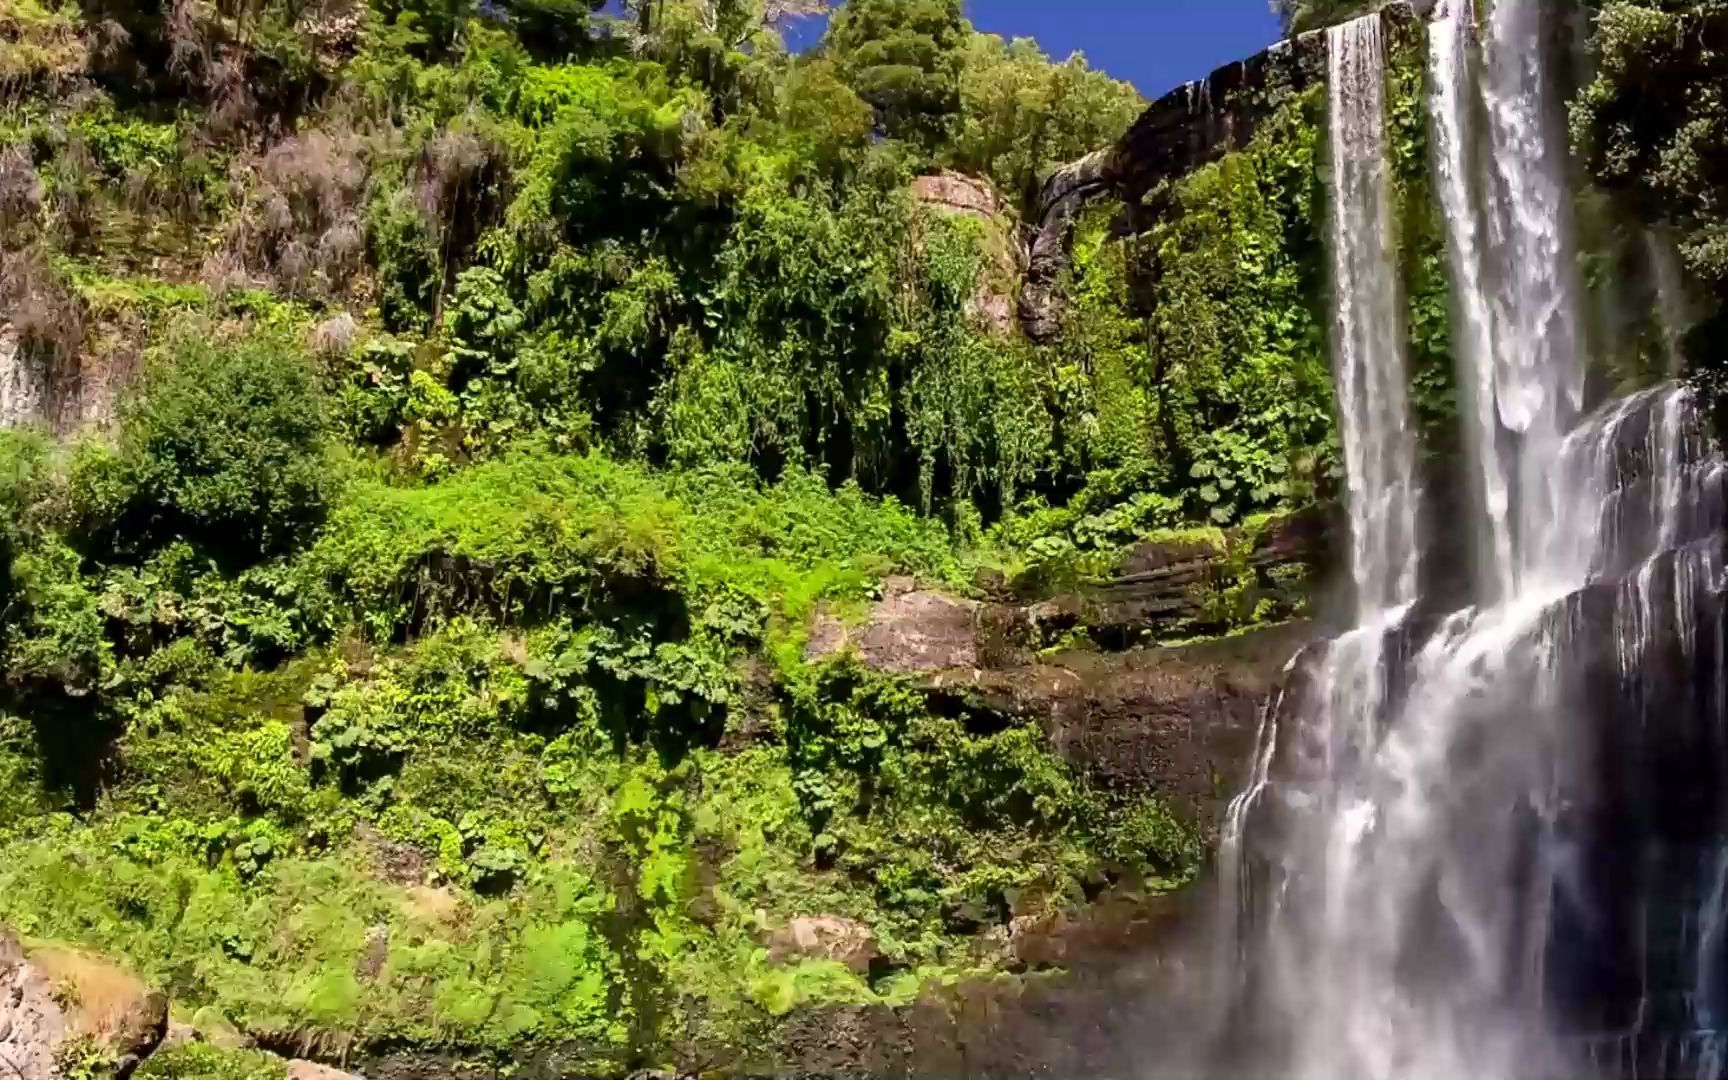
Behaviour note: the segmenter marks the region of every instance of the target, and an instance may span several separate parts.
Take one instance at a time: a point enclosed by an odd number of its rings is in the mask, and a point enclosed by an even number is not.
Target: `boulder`
[[[806,651],[807,659],[814,661],[851,650],[870,668],[892,673],[909,674],[975,666],[978,660],[977,623],[979,604],[938,591],[916,588],[910,579],[890,579],[884,598],[875,606],[863,626],[850,626],[830,613],[820,613],[811,629]]]
[[[877,953],[875,933],[862,923],[836,915],[797,916],[784,927],[773,932],[768,939],[770,959],[781,963],[794,959],[824,959],[839,962],[859,974],[865,974]]]
[[[987,180],[950,170],[941,171],[914,179],[910,189],[912,196],[921,203],[943,213],[970,218],[981,225],[986,266],[975,293],[968,302],[968,312],[979,325],[997,334],[1008,334],[1014,326],[1014,298],[1023,276],[1022,253],[1013,219],[1004,209],[993,188]]]
[[[362,1077],[311,1061],[296,1059],[287,1062],[285,1080],[365,1080]]]
[[[63,1074],[62,1063],[69,1054],[94,1056],[97,1065],[117,1077],[125,1077],[162,1041],[167,1029],[167,997],[150,989],[135,975],[106,960],[80,950],[46,945],[26,948],[14,934],[0,930],[0,1072],[26,1077],[51,1077]]]

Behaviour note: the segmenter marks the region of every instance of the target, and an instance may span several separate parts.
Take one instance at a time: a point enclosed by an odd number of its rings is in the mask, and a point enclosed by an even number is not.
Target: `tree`
[[[562,59],[582,52],[590,44],[590,16],[603,6],[603,0],[508,0],[507,4],[498,2],[495,7],[507,12],[509,21],[525,48],[537,57],[550,60]]]
[[[116,527],[160,540],[176,535],[198,540],[243,560],[282,547],[321,515],[327,491],[323,413],[309,358],[281,333],[259,333],[236,342],[223,340],[203,324],[177,328],[165,353],[150,366],[123,410],[119,465],[127,488]]]
[[[1271,8],[1281,18],[1286,34],[1295,34],[1346,21],[1381,5],[1385,0],[1271,0]]]
[[[1024,212],[1034,207],[1041,184],[1053,168],[1118,139],[1145,106],[1135,88],[1088,67],[1083,55],[1077,53],[1061,64],[1054,64],[1030,38],[1008,42],[995,35],[976,34],[967,45],[960,82],[960,112],[955,131],[951,164],[963,171],[989,177],[1003,194],[1017,200]]]
[[[933,151],[946,136],[960,105],[960,75],[968,30],[958,0],[851,0],[833,17],[826,45],[855,91],[876,109],[878,128],[888,137],[903,139]]]

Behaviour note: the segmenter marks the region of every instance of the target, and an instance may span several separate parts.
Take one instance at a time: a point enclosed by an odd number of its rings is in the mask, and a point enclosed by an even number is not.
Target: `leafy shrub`
[[[178,328],[165,351],[151,365],[122,410],[120,450],[121,473],[131,488],[115,527],[161,540],[181,534],[241,560],[286,547],[321,519],[330,490],[322,406],[308,360],[290,337],[264,330],[230,340],[194,323]]]

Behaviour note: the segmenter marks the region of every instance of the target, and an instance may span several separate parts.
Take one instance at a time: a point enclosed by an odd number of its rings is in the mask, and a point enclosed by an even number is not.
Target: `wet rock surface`
[[[1215,826],[1224,799],[1245,773],[1253,750],[1260,709],[1290,658],[1317,635],[1309,622],[1291,618],[1193,644],[1143,647],[1140,643],[1221,628],[1213,616],[1225,588],[1239,590],[1234,602],[1288,615],[1303,608],[1308,590],[1325,576],[1325,554],[1334,530],[1328,511],[1318,510],[1272,521],[1251,535],[1199,534],[1146,542],[1128,551],[1112,577],[1050,596],[1019,599],[969,599],[897,578],[860,622],[820,612],[813,622],[806,655],[811,661],[848,653],[870,669],[915,678],[938,709],[984,729],[1034,721],[1043,728],[1055,749],[1093,781],[1115,790],[1157,792],[1204,830]],[[1049,650],[1047,643],[1077,629],[1105,648]]]
[[[1031,233],[1028,245],[1026,271],[1017,312],[1022,330],[1033,341],[1044,343],[1055,339],[1060,325],[1058,286],[1068,262],[1069,233],[1078,215],[1090,204],[1113,193],[1115,180],[1111,168],[1115,151],[1105,148],[1056,170],[1043,185],[1037,218],[1030,223]]]

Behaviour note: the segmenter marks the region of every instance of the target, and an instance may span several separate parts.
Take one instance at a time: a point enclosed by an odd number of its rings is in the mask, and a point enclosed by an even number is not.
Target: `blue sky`
[[[1225,63],[1250,55],[1280,38],[1279,26],[1267,0],[981,0],[965,0],[966,16],[981,30],[1009,37],[1024,36],[1035,38],[1046,52],[1060,59],[1075,51],[1083,51],[1091,65],[1132,83],[1150,100],[1186,81],[1204,76]],[[807,46],[820,37],[821,26],[809,19],[788,36],[794,48]]]

